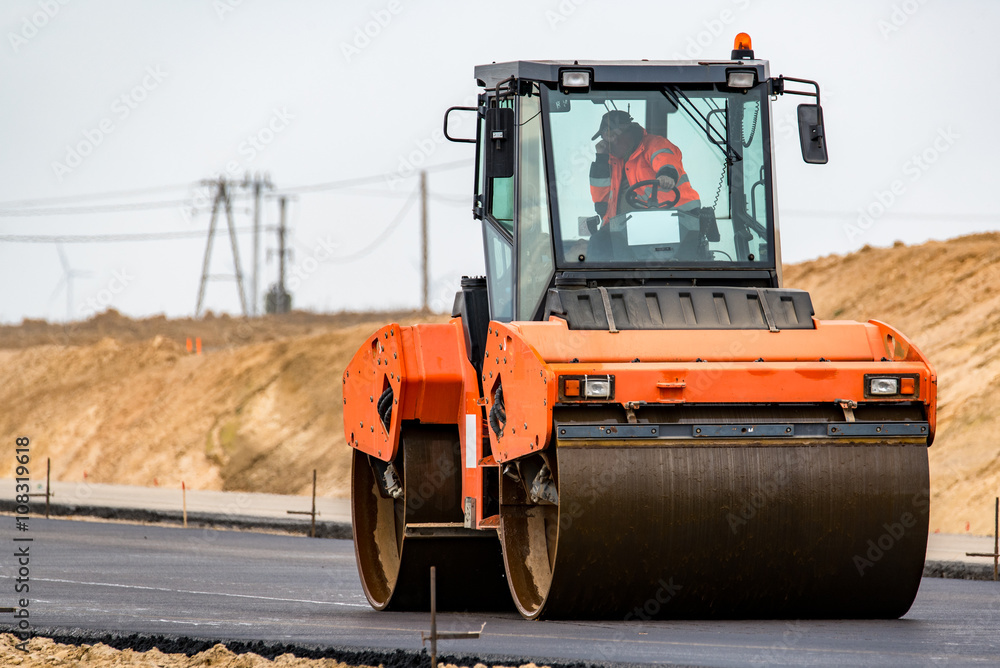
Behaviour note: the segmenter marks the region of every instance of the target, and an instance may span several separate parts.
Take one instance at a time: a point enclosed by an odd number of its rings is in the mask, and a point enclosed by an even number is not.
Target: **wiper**
[[[728,135],[723,136],[720,131],[712,126],[708,117],[699,110],[683,91],[676,86],[667,86],[661,91],[674,106],[684,111],[691,119],[706,135],[711,143],[719,149],[728,164],[732,165],[734,162],[742,160],[742,156],[737,152],[729,142]]]

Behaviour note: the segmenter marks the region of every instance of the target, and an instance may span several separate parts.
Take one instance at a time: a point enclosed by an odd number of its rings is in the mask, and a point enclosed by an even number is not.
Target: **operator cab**
[[[587,288],[693,286],[776,289],[782,284],[774,188],[770,96],[786,92],[783,78],[771,79],[767,62],[753,59],[752,51],[733,52],[733,61],[710,62],[662,61],[593,62],[521,61],[477,66],[475,74],[482,91],[476,108],[451,108],[476,112],[479,119],[476,141],[477,153],[474,216],[483,222],[490,320],[541,320],[552,310],[546,296],[553,287],[582,286]],[[803,138],[803,155],[810,162],[826,162],[817,85],[815,95],[815,111],[799,112],[803,132],[811,133],[810,156]],[[626,123],[642,142],[632,154],[609,157],[610,116]],[[656,169],[673,177],[664,184],[656,179]]]

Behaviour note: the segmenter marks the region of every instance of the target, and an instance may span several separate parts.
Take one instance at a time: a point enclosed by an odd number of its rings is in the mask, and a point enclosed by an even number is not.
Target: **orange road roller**
[[[437,566],[438,608],[454,610],[517,609],[525,618],[897,618],[910,608],[920,582],[926,549],[929,500],[928,455],[935,431],[936,373],[908,338],[883,322],[818,321],[808,293],[783,286],[774,171],[775,135],[771,101],[788,94],[812,97],[796,108],[799,144],[806,163],[826,163],[827,151],[818,83],[771,74],[741,33],[729,61],[518,61],[478,66],[478,106],[450,108],[445,115],[445,135],[477,146],[473,214],[483,228],[486,276],[464,278],[448,324],[386,325],[366,340],[343,374],[345,435],[353,451],[352,502],[355,552],[366,597],[379,610],[428,610],[430,566]]]

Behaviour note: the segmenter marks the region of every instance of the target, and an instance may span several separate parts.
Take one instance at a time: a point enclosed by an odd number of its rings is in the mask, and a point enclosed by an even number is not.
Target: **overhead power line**
[[[116,242],[137,242],[188,239],[205,239],[206,231],[189,231],[177,231],[123,234],[79,235],[0,235],[0,242],[21,243],[93,243]],[[241,227],[234,230],[239,234],[252,232],[254,227]]]
[[[197,186],[196,182],[181,184],[150,187],[137,189],[75,195],[58,196],[42,198],[2,201],[0,205],[0,209],[15,207],[19,208],[26,207],[44,206],[55,203],[87,201],[134,196],[144,194],[177,190],[186,190]]]
[[[373,240],[367,245],[357,251],[347,255],[338,257],[331,258],[331,260],[339,262],[351,262],[364,258],[379,247],[395,230],[403,220],[408,212],[412,209],[418,199],[419,189],[414,189],[410,194],[410,196],[403,204],[396,215],[383,231]]]
[[[412,174],[402,175],[397,172],[390,172],[351,179],[347,179],[300,186],[296,186],[278,189],[268,196],[272,197],[278,197],[285,194],[291,194],[339,189],[379,182],[383,182],[390,178],[414,178],[419,175],[419,171],[415,169]],[[471,160],[462,160],[432,165],[422,169],[428,172],[445,171],[471,165]]]
[[[12,218],[90,214],[147,210],[175,207],[192,207],[194,198],[138,202],[113,202],[76,206],[47,206],[60,203],[101,200],[116,197],[125,197],[156,192],[184,189],[192,189],[202,187],[197,183],[183,184],[71,196],[18,200],[0,202],[0,217]],[[415,170],[412,174],[400,175],[397,171],[355,178],[284,188],[267,193],[267,198],[275,198],[286,195],[351,188],[356,186],[382,182],[394,178],[408,179],[417,177],[420,173]],[[428,166],[423,171],[432,172],[445,171],[470,165],[468,159]],[[254,193],[236,188],[230,195],[230,199],[254,197]],[[376,191],[372,194],[391,197],[403,196],[402,193]],[[450,196],[430,194],[431,198],[447,201]],[[201,207],[195,211],[208,210]]]
[[[41,216],[72,215],[113,212],[134,211],[185,206],[191,206],[191,200],[168,200],[162,201],[122,203],[82,206],[17,209],[0,210],[0,217],[18,217]]]

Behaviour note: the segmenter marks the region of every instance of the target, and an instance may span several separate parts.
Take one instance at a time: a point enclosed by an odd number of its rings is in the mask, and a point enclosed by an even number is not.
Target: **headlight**
[[[868,393],[872,395],[894,395],[899,393],[899,379],[894,377],[872,377],[868,379]]]
[[[581,375],[577,376],[559,376],[560,399],[570,401],[601,400],[611,400],[614,396],[614,375]]]
[[[587,398],[609,398],[611,395],[611,383],[609,377],[599,378],[587,377],[585,387],[585,393]]]

